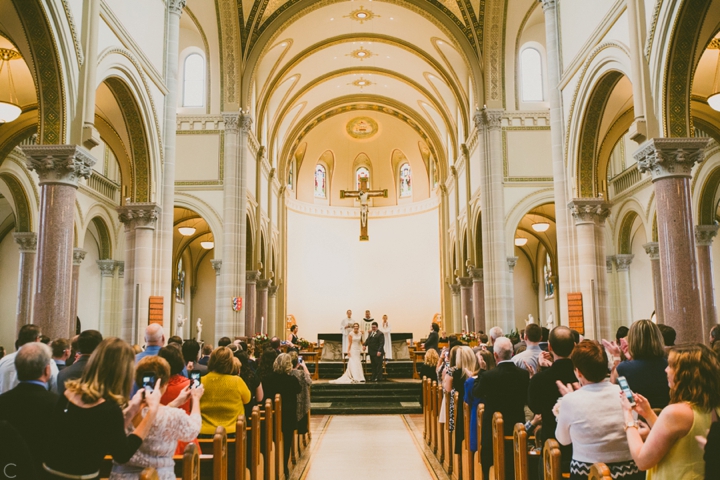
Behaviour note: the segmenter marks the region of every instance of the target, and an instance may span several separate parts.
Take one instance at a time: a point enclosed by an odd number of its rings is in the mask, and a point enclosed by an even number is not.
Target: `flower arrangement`
[[[306,349],[311,346],[311,342],[310,342],[302,337],[298,339],[298,343],[301,348],[302,349]]]
[[[257,333],[252,337],[253,345],[254,343],[255,352],[262,352],[267,344],[269,343],[269,338],[267,334],[261,333]]]
[[[463,331],[461,336],[460,338],[462,342],[468,343],[473,342],[477,340],[477,335],[473,332],[467,332]]]

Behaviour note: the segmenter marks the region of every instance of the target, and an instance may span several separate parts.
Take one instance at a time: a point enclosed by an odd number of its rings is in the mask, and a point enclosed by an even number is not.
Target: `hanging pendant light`
[[[194,227],[179,227],[178,230],[179,233],[184,236],[190,236],[194,234],[196,230]]]
[[[528,243],[528,239],[524,237],[518,237],[514,239],[514,244],[519,247],[526,245]]]
[[[201,247],[204,249],[209,250],[214,248],[214,242],[212,241],[205,241],[201,242]]]
[[[533,223],[532,226],[533,230],[541,233],[546,231],[550,228],[550,224],[547,222],[542,222]]]
[[[22,112],[16,95],[15,88],[10,66],[10,61],[22,58],[20,54],[15,50],[10,49],[0,48],[0,125],[6,123],[12,122],[18,118]],[[4,75],[7,75],[7,81],[3,81]]]

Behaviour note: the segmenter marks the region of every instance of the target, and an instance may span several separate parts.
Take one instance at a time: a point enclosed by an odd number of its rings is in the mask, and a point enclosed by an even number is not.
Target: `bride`
[[[348,336],[348,362],[346,370],[343,376],[330,382],[342,384],[365,382],[362,363],[361,362],[362,340],[362,334],[359,330],[359,323],[354,323],[352,332]]]

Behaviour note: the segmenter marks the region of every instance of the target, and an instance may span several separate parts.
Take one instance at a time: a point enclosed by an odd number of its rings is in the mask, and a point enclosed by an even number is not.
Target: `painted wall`
[[[532,286],[533,278],[531,266],[526,256],[518,252],[517,254],[518,260],[513,272],[515,323],[517,330],[524,329],[528,315],[532,314],[537,323],[546,323],[544,318],[539,322],[539,312],[538,295]],[[488,329],[495,325],[487,324]]]
[[[99,258],[99,250],[96,238],[88,228],[82,248],[87,252],[84,260],[80,265],[78,300],[78,316],[81,321],[82,330],[92,329],[99,330],[99,325],[100,304],[101,288],[101,276],[99,268],[96,262]],[[100,332],[105,336],[109,333],[101,331]]]
[[[11,231],[0,243],[0,277],[2,280],[0,291],[0,331],[0,345],[4,346],[6,353],[11,353],[15,351],[14,344],[16,337],[16,319],[17,305],[18,271],[20,256],[18,247],[14,240]]]

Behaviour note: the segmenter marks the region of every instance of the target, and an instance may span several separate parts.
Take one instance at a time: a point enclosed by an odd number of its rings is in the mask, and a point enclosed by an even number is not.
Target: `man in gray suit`
[[[371,382],[377,382],[382,381],[382,368],[384,352],[384,334],[378,331],[378,322],[372,322],[370,331],[364,343],[368,350],[368,355],[370,356],[372,368],[372,375]]]

